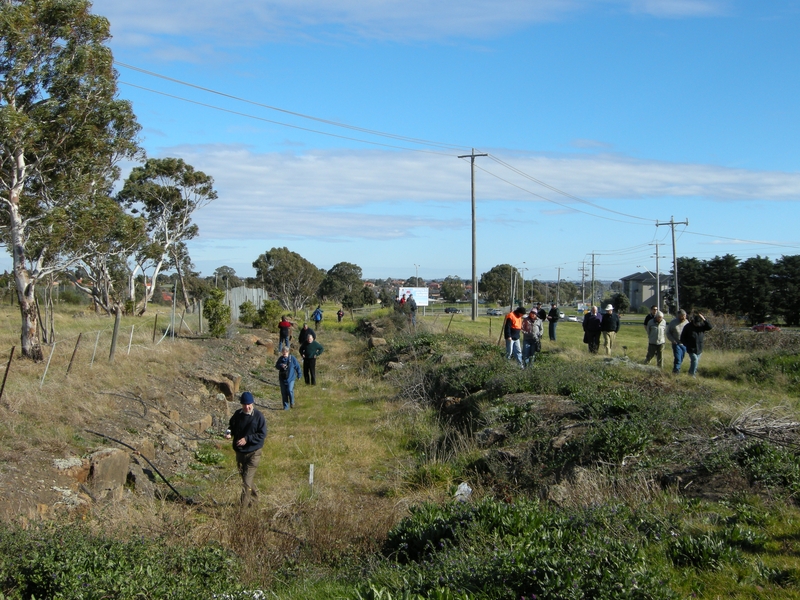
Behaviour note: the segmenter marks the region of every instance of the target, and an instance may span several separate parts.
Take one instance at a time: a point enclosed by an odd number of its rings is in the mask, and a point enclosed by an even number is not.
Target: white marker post
[[[312,495],[313,494],[314,472],[314,464],[310,464],[309,471],[309,484]]]

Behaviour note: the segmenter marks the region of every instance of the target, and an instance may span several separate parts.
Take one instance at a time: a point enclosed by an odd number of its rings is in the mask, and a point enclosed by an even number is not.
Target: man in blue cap
[[[254,396],[249,392],[243,392],[240,398],[241,408],[235,411],[229,422],[229,428],[225,435],[226,439],[233,439],[233,446],[236,456],[237,467],[242,479],[242,491],[240,500],[242,507],[247,507],[258,495],[257,490],[254,485],[254,480],[256,469],[260,461],[262,448],[267,434],[267,427],[266,420],[262,413],[254,407]]]

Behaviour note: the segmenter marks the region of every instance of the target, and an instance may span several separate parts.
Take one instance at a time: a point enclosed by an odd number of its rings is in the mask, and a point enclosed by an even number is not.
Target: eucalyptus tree
[[[192,214],[217,198],[213,185],[213,178],[187,164],[181,158],[165,158],[161,159],[148,159],[144,165],[133,169],[116,198],[135,214],[140,214],[144,217],[150,242],[135,257],[135,265],[131,272],[132,279],[140,269],[145,275],[148,269],[153,269],[150,278],[152,285],[145,287],[144,297],[135,311],[140,315],[145,312],[147,304],[155,292],[155,283],[161,270],[169,264],[179,269],[186,261],[186,251],[185,242],[195,237],[199,231],[197,225],[192,222]]]
[[[253,263],[258,279],[264,282],[265,287],[271,296],[280,301],[286,310],[292,310],[295,314],[304,307],[309,300],[315,296],[326,273],[298,254],[285,248],[274,248],[258,257]]]
[[[465,290],[465,283],[457,276],[447,276],[441,284],[441,297],[447,302],[453,303],[464,298]]]
[[[39,361],[42,357],[35,292],[36,284],[45,277],[70,268],[90,253],[80,227],[74,227],[74,221],[98,199],[105,199],[119,173],[116,164],[121,158],[134,158],[138,151],[136,136],[139,129],[129,103],[116,98],[117,82],[111,50],[105,45],[109,38],[109,21],[90,12],[91,3],[85,0],[3,0],[0,4],[0,198],[0,218],[3,240],[12,256],[14,280],[21,313],[21,343],[23,356]]]
[[[362,275],[362,269],[358,265],[347,262],[341,262],[336,264],[328,270],[320,285],[317,295],[321,298],[335,302],[339,302],[347,294],[359,289],[363,286]]]
[[[126,285],[128,281],[127,257],[146,242],[145,224],[142,218],[133,216],[127,213],[111,198],[105,198],[83,212],[81,218],[76,221],[76,225],[82,228],[88,252],[83,255],[79,264],[81,277],[69,271],[67,275],[75,286],[91,298],[96,308],[111,314],[128,300]]]

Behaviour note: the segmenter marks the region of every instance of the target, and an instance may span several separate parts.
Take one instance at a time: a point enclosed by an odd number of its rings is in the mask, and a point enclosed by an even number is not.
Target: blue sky
[[[189,245],[194,264],[206,276],[223,264],[247,277],[258,254],[285,245],[326,270],[341,260],[358,264],[366,277],[410,277],[418,267],[420,277],[471,276],[470,163],[457,157],[473,149],[491,156],[477,159],[478,274],[501,262],[515,264],[531,279],[577,278],[595,253],[597,279],[613,279],[654,267],[657,242],[663,272],[670,270],[671,230],[655,222],[689,220],[689,226],[676,227],[678,254],[706,259],[729,253],[741,258],[800,254],[800,110],[800,0],[509,0],[498,4],[481,1],[246,0],[94,1],[94,11],[110,19],[122,97],[130,99],[142,126],[142,144],[150,157],[178,156],[214,177],[220,198],[195,215],[201,235]]]

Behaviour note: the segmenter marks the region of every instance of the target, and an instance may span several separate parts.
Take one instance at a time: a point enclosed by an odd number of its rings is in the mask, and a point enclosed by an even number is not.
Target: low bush
[[[566,511],[547,507],[539,502],[520,500],[511,505],[486,498],[475,505],[455,504],[440,507],[429,505],[418,507],[390,533],[384,548],[386,555],[399,558],[403,567],[378,568],[371,574],[367,590],[389,590],[398,594],[418,594],[425,598],[442,588],[477,599],[492,598],[619,598],[658,599],[675,597],[661,578],[663,574],[652,565],[646,566],[640,536],[635,530],[611,531],[604,526],[608,515],[602,514],[599,519],[592,511]]]
[[[88,600],[106,598],[149,598],[194,599],[222,593],[236,593],[240,588],[236,581],[238,570],[236,557],[219,547],[169,547],[157,541],[138,539],[122,541],[93,535],[78,526],[40,526],[26,530],[5,526],[0,529],[0,589],[6,598],[55,598]]]
[[[758,482],[768,488],[777,489],[783,489],[796,498],[800,495],[800,457],[789,450],[777,447],[765,441],[759,441],[750,444],[741,449],[735,456],[739,463],[745,470],[752,482]]]

